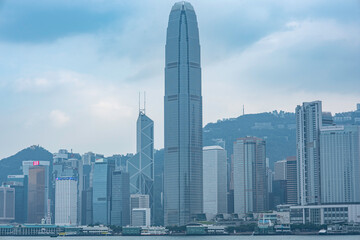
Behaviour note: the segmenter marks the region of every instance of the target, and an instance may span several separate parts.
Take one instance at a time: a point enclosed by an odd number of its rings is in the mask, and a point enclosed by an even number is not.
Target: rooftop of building
[[[203,147],[204,152],[205,151],[210,150],[224,150],[221,146],[215,145],[213,146],[207,146]]]
[[[192,5],[188,2],[184,1],[180,1],[180,2],[175,3],[172,8],[172,11],[177,10],[190,10],[194,11],[194,9]]]

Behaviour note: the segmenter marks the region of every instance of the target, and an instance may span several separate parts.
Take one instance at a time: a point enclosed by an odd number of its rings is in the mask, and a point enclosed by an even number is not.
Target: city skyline
[[[39,144],[54,152],[61,148],[73,149],[79,152],[91,151],[107,154],[135,152],[135,120],[137,109],[137,93],[146,89],[148,96],[148,113],[155,123],[155,149],[163,148],[163,63],[167,16],[173,2],[158,1],[154,2],[144,1],[140,3],[126,2],[121,3],[94,1],[88,4],[81,1],[75,3],[34,1],[27,3],[8,2],[0,3],[0,11],[7,21],[0,22],[0,49],[5,57],[1,61],[0,87],[1,103],[0,109],[4,116],[0,121],[1,131],[0,146],[0,159],[28,146]],[[358,51],[360,44],[360,34],[357,27],[359,20],[359,9],[355,1],[344,2],[308,1],[300,3],[281,2],[277,3],[261,3],[229,1],[222,4],[196,0],[191,2],[198,11],[202,36],[205,40],[202,47],[204,90],[204,124],[222,119],[241,115],[243,104],[247,113],[277,110],[293,111],[298,102],[322,100],[324,111],[340,112],[354,110],[354,103],[359,102],[359,71],[357,67],[359,63]],[[240,24],[230,24],[234,20]],[[268,104],[263,104],[265,98]]]
[[[360,29],[354,28],[360,21],[360,9],[344,14],[356,2],[344,4],[306,1],[299,3],[277,3],[225,0],[221,5],[200,0],[175,2],[167,9],[166,34],[162,35],[164,1],[135,3],[95,0],[86,5],[85,1],[60,3],[35,0],[28,6],[0,1],[0,11],[5,17],[0,20],[0,47],[12,54],[3,65],[5,81],[0,81],[0,108],[2,112],[0,145],[8,151],[28,141],[43,140],[43,144],[36,143],[0,161],[0,235],[48,235],[52,237],[74,235],[249,235],[284,235],[360,234],[360,101],[359,97]],[[134,89],[139,95],[137,120],[133,117]],[[252,115],[247,109],[263,111],[273,105],[281,108]],[[136,152],[129,150],[135,135]],[[161,77],[157,70],[161,59],[163,73]],[[204,126],[213,116],[217,121]],[[23,13],[19,6],[31,8]],[[160,36],[165,40],[160,51]],[[141,90],[145,91],[141,105]],[[332,107],[323,107],[323,101]],[[56,153],[50,146],[59,148]],[[206,64],[203,70],[203,54]],[[159,93],[163,97],[160,106]],[[0,146],[0,154],[6,154]]]

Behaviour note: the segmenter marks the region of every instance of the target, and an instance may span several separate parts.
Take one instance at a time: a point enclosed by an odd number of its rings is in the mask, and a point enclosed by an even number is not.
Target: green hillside
[[[278,113],[276,111],[272,113],[249,114],[237,117],[238,118],[220,120],[215,123],[210,123],[205,126],[203,132],[203,138],[204,146],[213,145],[217,143],[219,138],[225,141],[225,146],[228,152],[228,156],[230,157],[233,151],[233,143],[238,138],[249,136],[254,136],[262,138],[266,140],[266,146],[267,156],[270,161],[270,166],[272,166],[275,161],[283,159],[289,156],[296,156],[296,129],[295,114],[282,112]]]
[[[51,153],[45,149],[39,146],[32,146],[22,150],[14,155],[7,158],[2,159],[0,162],[0,184],[6,180],[7,175],[17,175],[22,174],[21,165],[22,167],[22,161],[30,160],[43,161],[50,161],[52,162],[53,157]]]

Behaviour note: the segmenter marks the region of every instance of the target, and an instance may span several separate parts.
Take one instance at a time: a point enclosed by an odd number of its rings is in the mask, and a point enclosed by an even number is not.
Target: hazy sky
[[[147,114],[155,121],[155,148],[163,147],[164,49],[168,17],[173,1],[120,0],[34,1],[0,1],[0,158],[11,155],[24,148],[37,143],[53,152],[63,147],[82,153],[91,151],[108,155],[135,151],[135,125],[138,114],[138,91],[147,91]],[[339,1],[317,0],[289,1],[193,0],[193,4],[198,18],[201,46],[204,125],[219,119],[240,116],[244,104],[246,113],[253,113],[276,110],[294,111],[296,106],[304,101],[323,100],[323,110],[335,112],[354,110],[356,103],[360,101],[360,1],[343,0]]]

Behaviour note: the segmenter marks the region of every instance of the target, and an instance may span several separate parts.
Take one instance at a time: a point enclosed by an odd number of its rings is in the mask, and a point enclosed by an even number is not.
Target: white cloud
[[[97,117],[103,119],[107,121],[114,121],[118,122],[122,118],[130,118],[134,113],[133,109],[132,109],[127,106],[120,104],[119,99],[114,99],[108,98],[106,99],[100,100],[100,101],[92,105],[92,114]]]
[[[135,148],[135,134],[139,91],[147,91],[147,113],[155,121],[155,148],[163,148],[164,55],[167,20],[172,3],[167,1],[134,1],[114,6],[106,1],[106,7],[95,0],[91,8],[101,7],[101,12],[108,8],[129,7],[129,12],[100,31],[87,34],[76,34],[48,42],[36,44],[0,43],[0,53],[5,57],[0,59],[0,92],[5,103],[2,108],[8,124],[13,130],[1,136],[15,136],[11,146],[8,139],[0,139],[1,144],[12,153],[14,146],[40,144],[52,151],[65,147],[79,152],[94,151],[106,154],[133,152]],[[334,111],[353,110],[355,102],[359,102],[359,82],[351,81],[351,77],[359,79],[359,75],[352,65],[359,65],[358,51],[360,43],[360,31],[354,19],[343,22],[314,15],[314,7],[329,5],[328,1],[313,1],[309,0],[294,3],[284,0],[279,2],[227,0],[223,2],[194,0],[193,4],[198,17],[202,50],[202,69],[204,124],[221,119],[240,115],[244,103],[246,114],[277,109],[292,111],[301,101],[323,100],[324,110]],[[26,135],[22,143],[17,142],[19,134]],[[15,113],[6,109],[8,105]],[[248,37],[250,41],[241,42]],[[318,53],[322,48],[326,51]],[[17,118],[17,122],[10,121]]]
[[[28,78],[21,78],[16,80],[14,86],[16,91],[20,92],[27,91],[34,91],[36,92],[41,91],[45,91],[49,88],[51,83],[50,83],[48,79],[41,77],[37,78],[32,78],[34,79]]]
[[[59,71],[45,72],[40,74],[38,73],[36,74],[37,76],[16,79],[13,86],[15,91],[20,92],[35,92],[33,93],[42,92],[48,92],[58,88],[64,87],[71,88],[76,87],[80,87],[84,86],[84,82],[79,79],[87,77],[85,74],[81,74],[71,71]]]
[[[61,127],[65,125],[70,121],[70,117],[64,112],[59,110],[52,110],[49,115],[50,119],[52,123],[55,127]]]
[[[286,28],[280,31],[272,33],[256,42],[243,51],[237,51],[225,58],[204,66],[203,72],[204,106],[204,122],[215,121],[224,117],[236,117],[242,113],[242,105],[245,105],[245,113],[254,113],[276,109],[281,110],[294,111],[296,105],[304,101],[323,100],[324,109],[334,112],[349,111],[355,109],[355,103],[360,101],[359,96],[360,81],[351,83],[356,76],[356,68],[347,63],[345,67],[350,67],[348,72],[344,71],[345,68],[341,60],[342,52],[346,52],[347,57],[353,53],[347,47],[352,45],[360,46],[360,32],[355,25],[342,24],[329,20],[305,20],[286,23]],[[332,47],[327,49],[325,53],[330,58],[313,53],[329,43]],[[349,88],[350,84],[356,88]]]

